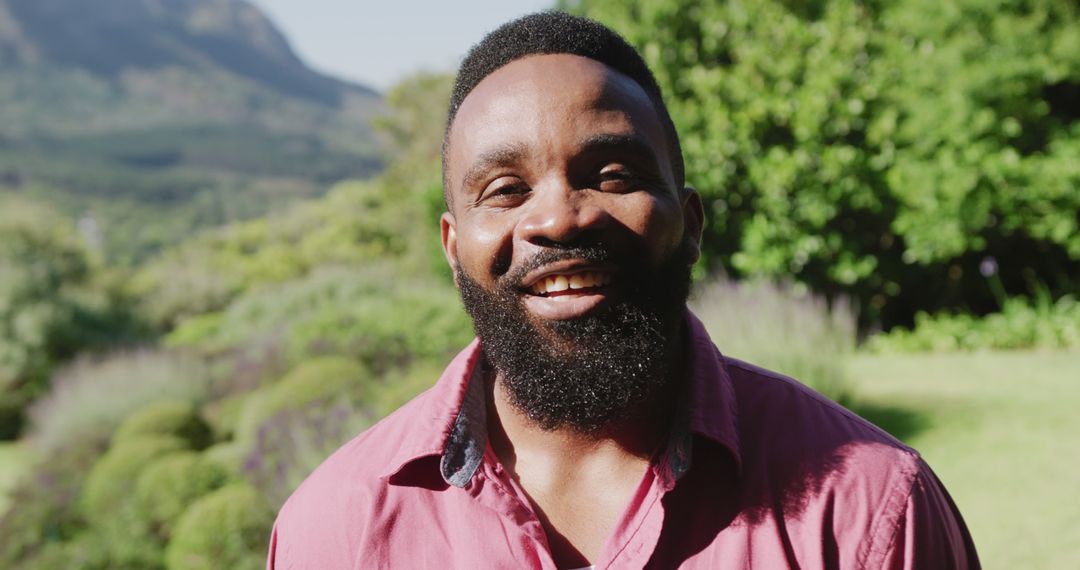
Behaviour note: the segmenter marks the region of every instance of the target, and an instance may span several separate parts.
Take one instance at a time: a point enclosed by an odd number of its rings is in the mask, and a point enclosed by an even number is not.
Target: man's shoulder
[[[386,479],[402,463],[414,457],[407,452],[416,449],[417,445],[410,447],[407,443],[416,441],[417,434],[427,428],[425,413],[432,392],[430,388],[343,445],[321,464],[299,485],[280,510],[276,524],[277,530],[311,528],[324,529],[335,535],[346,528],[355,534],[357,525],[365,523],[359,513],[367,512],[371,504],[377,500],[387,485]]]
[[[723,361],[730,375],[738,403],[738,415],[745,428],[745,421],[768,427],[771,435],[819,440],[825,442],[846,439],[877,443],[896,449],[906,455],[915,454],[913,450],[879,427],[840,404],[793,378],[725,355]],[[820,427],[807,431],[808,424]]]
[[[724,358],[737,400],[746,517],[751,519],[778,504],[809,527],[798,532],[813,534],[817,528],[829,528],[842,557],[861,567],[928,567],[959,568],[978,567],[977,555],[958,510],[939,480],[919,454],[870,422],[789,377],[733,359]]]
[[[731,377],[736,400],[743,462],[752,469],[759,468],[775,476],[789,475],[799,477],[809,475],[838,484],[845,482],[863,485],[872,481],[883,496],[910,487],[925,464],[917,452],[867,420],[790,377],[732,358],[724,357],[724,363]]]

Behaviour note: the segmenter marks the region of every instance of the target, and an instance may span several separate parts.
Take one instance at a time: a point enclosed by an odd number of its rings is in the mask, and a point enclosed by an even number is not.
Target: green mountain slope
[[[82,218],[112,259],[133,262],[199,228],[261,214],[302,197],[313,196],[335,180],[368,176],[380,167],[368,120],[381,109],[380,96],[371,90],[318,74],[303,64],[273,25],[252,4],[231,0],[0,0],[0,191],[20,193]]]

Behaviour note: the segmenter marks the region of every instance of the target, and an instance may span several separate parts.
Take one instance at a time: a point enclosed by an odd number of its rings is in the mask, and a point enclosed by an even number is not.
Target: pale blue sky
[[[323,72],[383,90],[404,76],[419,70],[452,70],[467,50],[487,32],[514,17],[552,7],[556,0],[461,0],[457,1],[379,0],[248,0],[263,9],[287,36],[297,52],[309,65]]]

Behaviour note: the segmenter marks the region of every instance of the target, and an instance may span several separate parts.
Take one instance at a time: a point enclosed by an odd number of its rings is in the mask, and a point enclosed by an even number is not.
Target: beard
[[[545,431],[566,427],[580,433],[597,433],[609,426],[631,420],[678,378],[675,340],[681,332],[690,284],[692,245],[687,240],[657,267],[650,268],[631,258],[618,258],[605,244],[547,250],[500,277],[490,292],[456,266],[455,270],[464,306],[472,319],[485,358],[497,371],[512,405]],[[533,321],[523,304],[522,279],[533,269],[564,259],[582,259],[591,262],[614,264],[619,270],[614,283],[616,301],[595,315],[562,321]]]

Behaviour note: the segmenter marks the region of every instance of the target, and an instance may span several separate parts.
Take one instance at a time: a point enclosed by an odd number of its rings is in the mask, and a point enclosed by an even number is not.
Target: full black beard
[[[457,266],[455,270],[464,305],[472,320],[486,360],[499,372],[512,404],[544,430],[567,427],[580,433],[596,433],[609,426],[632,419],[653,397],[661,394],[665,387],[677,380],[675,341],[683,325],[690,283],[691,247],[686,241],[657,268],[646,268],[638,260],[618,259],[604,244],[546,251],[498,279],[494,292],[486,290]],[[620,269],[616,276],[619,301],[597,315],[565,321],[532,322],[523,304],[521,283],[525,275],[533,269],[564,259],[582,259],[594,262],[610,262]]]

